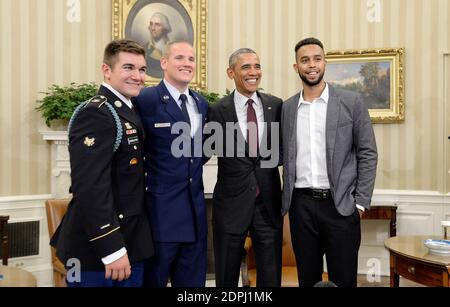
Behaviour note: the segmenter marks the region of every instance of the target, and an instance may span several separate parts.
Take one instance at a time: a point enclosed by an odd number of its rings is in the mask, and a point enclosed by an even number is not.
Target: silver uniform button
[[[193,179],[191,177],[189,181],[190,181],[191,184],[193,181]]]
[[[136,146],[134,146],[134,149],[137,150],[139,148]]]
[[[121,213],[118,217],[120,218],[118,219],[123,219],[124,217],[123,213],[122,215]]]

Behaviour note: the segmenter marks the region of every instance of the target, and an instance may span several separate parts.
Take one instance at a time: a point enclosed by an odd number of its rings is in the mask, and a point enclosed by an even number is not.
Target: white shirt
[[[243,95],[236,90],[235,89],[234,96],[234,100],[238,121],[240,129],[245,140],[247,141],[247,112],[248,106],[247,102],[250,98],[254,101],[253,106],[256,115],[258,128],[258,140],[260,145],[264,130],[264,115],[262,103],[259,98],[256,92],[249,98]]]
[[[173,86],[165,80],[163,80],[164,83],[169,92],[172,97],[176,102],[181,111],[181,103],[180,96],[184,93],[188,99],[186,105],[188,113],[190,118],[191,132],[191,137],[194,137],[195,133],[197,132],[201,125],[201,120],[202,118],[197,106],[195,99],[189,94],[189,89],[187,89],[182,93],[181,93]]]
[[[110,85],[106,83],[103,83],[102,85],[107,88],[114,94],[119,98],[121,99],[123,103],[124,103],[131,109],[133,109],[133,106],[131,100],[127,98],[120,93],[116,90]],[[109,103],[113,104],[116,102],[114,101],[109,101]]]
[[[327,171],[326,150],[326,117],[329,95],[328,85],[326,84],[325,88],[320,97],[310,102],[305,101],[302,92],[300,96],[297,113],[297,146],[296,169],[296,175],[295,188],[311,188],[328,189],[330,188]]]

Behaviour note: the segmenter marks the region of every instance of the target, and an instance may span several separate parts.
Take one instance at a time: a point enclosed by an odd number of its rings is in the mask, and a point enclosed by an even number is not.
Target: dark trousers
[[[355,287],[357,283],[358,251],[361,239],[360,220],[359,213],[355,205],[355,212],[349,216],[343,216],[338,213],[331,197],[327,199],[317,199],[310,195],[305,194],[295,188],[289,213],[291,234],[294,252],[296,257],[299,285],[303,287],[311,287],[322,280],[323,266],[323,257],[325,253],[329,280],[341,287]]]
[[[273,225],[262,200],[258,197],[256,201],[254,215],[248,230],[252,239],[252,244],[254,251],[256,265],[257,279],[257,287],[279,287],[281,284],[281,265],[282,227],[278,228]],[[244,246],[247,233],[236,234],[228,233],[219,229],[213,225],[213,236],[214,246],[216,286],[221,287],[237,287],[239,279],[241,261],[244,254]]]
[[[206,256],[207,250],[207,239],[206,237],[193,243],[175,243],[155,242],[155,255],[145,262],[145,266],[143,287],[166,287],[170,277],[171,287],[204,287],[206,280],[206,272],[207,260]]]

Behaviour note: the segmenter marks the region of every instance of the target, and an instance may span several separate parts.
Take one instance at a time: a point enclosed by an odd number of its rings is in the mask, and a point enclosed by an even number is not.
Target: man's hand
[[[125,255],[110,264],[106,265],[105,266],[105,278],[119,281],[119,282],[129,278],[131,274],[131,267],[127,254],[125,254]]]

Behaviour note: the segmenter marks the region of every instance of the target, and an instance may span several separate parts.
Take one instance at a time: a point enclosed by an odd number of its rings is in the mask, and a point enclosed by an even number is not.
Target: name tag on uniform
[[[132,137],[128,138],[128,144],[131,145],[139,144],[139,139],[136,135],[135,137]]]
[[[155,128],[169,128],[171,127],[171,123],[155,123]]]

